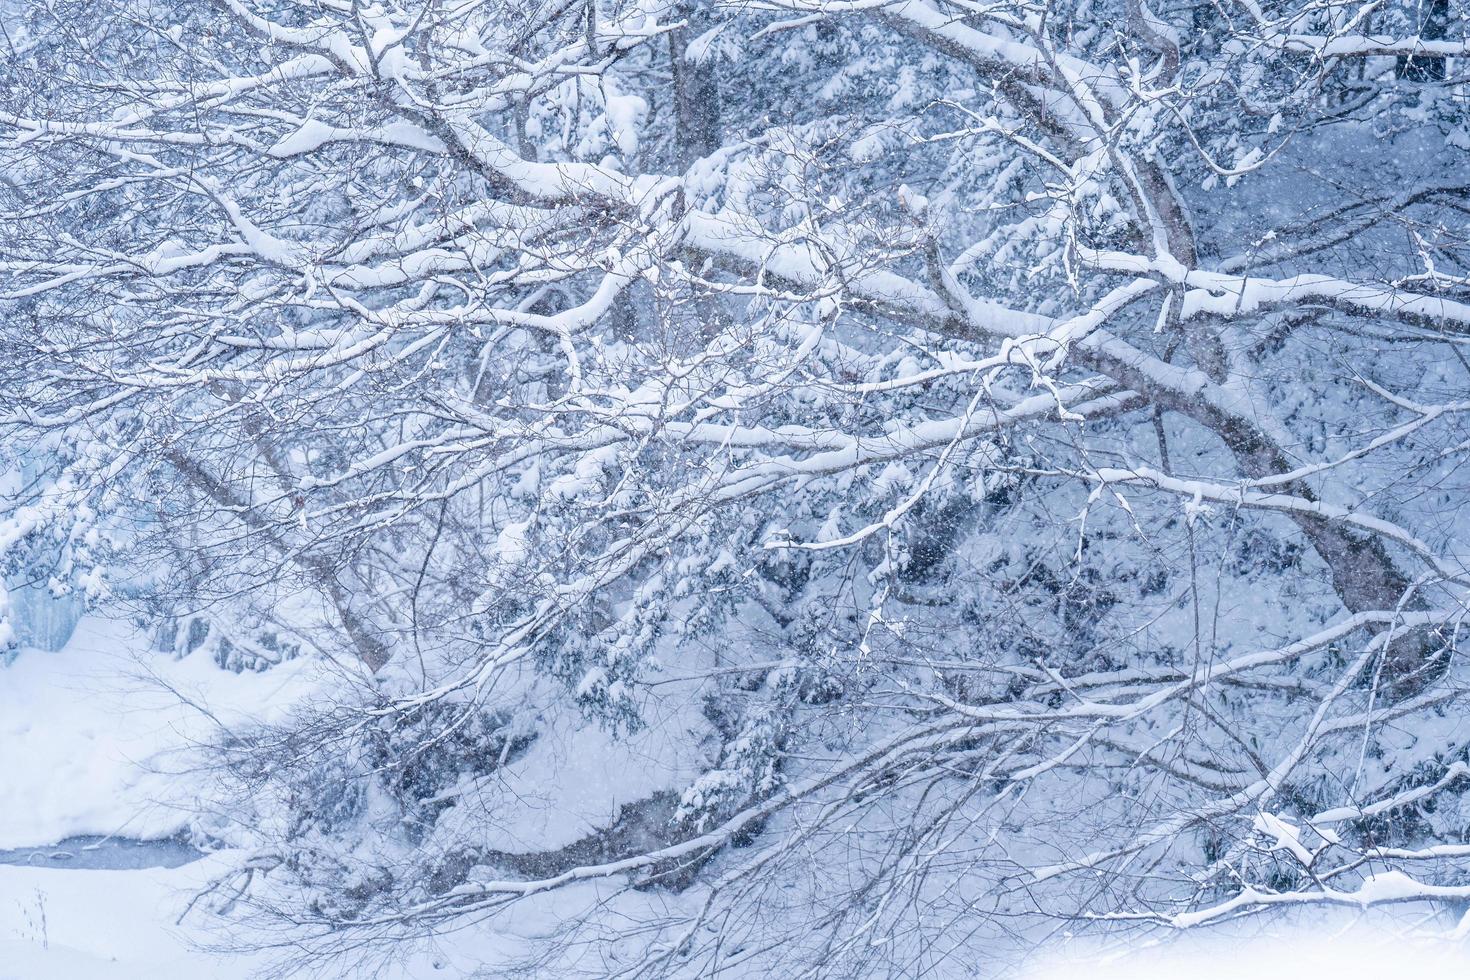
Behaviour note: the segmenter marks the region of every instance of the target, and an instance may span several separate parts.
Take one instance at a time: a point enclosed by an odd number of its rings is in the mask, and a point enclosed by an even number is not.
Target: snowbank
[[[1024,980],[1275,980],[1390,980],[1406,976],[1426,980],[1470,976],[1470,947],[1448,938],[1458,916],[1453,909],[1435,909],[1425,902],[1398,910],[1363,913],[1323,912],[1311,915],[1255,917],[1214,929],[1157,935],[1150,940],[1136,934],[1131,942],[1114,941],[1106,946],[1092,939],[1062,942],[1040,958],[1039,965]]]
[[[0,850],[41,845],[80,835],[119,835],[135,838],[164,838],[186,826],[190,805],[204,789],[204,776],[191,773],[195,745],[245,717],[265,717],[296,702],[313,688],[313,669],[306,661],[288,662],[262,674],[237,674],[220,669],[208,656],[198,654],[178,660],[148,652],[146,641],[125,623],[86,617],[61,652],[24,650],[13,663],[0,669],[0,821]],[[199,707],[183,703],[180,694]]]
[[[219,958],[191,945],[189,936],[174,924],[193,891],[224,866],[229,856],[218,855],[180,868],[119,871],[76,871],[45,868],[0,867],[0,980],[106,980],[207,977],[213,980],[243,980],[265,963],[261,958]]]

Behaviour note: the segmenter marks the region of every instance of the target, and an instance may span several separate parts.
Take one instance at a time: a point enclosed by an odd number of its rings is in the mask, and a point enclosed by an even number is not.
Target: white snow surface
[[[271,951],[251,953],[219,952],[243,938],[224,920],[192,915],[177,924],[192,896],[235,859],[234,853],[222,852],[179,868],[111,871],[0,866],[0,980],[247,980],[270,968],[276,957]],[[408,950],[377,976],[382,980],[421,980],[469,977],[490,953],[482,936],[477,941]],[[328,965],[310,975],[329,980],[362,977],[359,964],[344,963],[338,971]]]
[[[204,938],[173,925],[193,892],[227,864],[230,855],[220,854],[180,868],[119,871],[82,871],[0,865],[0,980],[129,980],[207,977],[217,980],[243,980],[264,964],[259,958],[214,956],[190,941]]]
[[[179,659],[147,651],[146,639],[124,623],[89,616],[59,653],[27,650],[0,674],[0,849],[40,846],[85,833],[155,839],[181,831],[208,782],[187,771],[198,742],[212,735],[216,722],[170,693],[171,687],[227,725],[249,718],[267,718],[317,691],[320,675],[310,660],[292,661],[261,674],[227,672],[202,653]],[[211,977],[215,980],[245,980],[271,965],[271,954],[222,953],[211,948],[241,943],[228,921],[198,914],[180,920],[189,899],[239,856],[225,851],[173,869],[99,870],[0,865],[0,980],[131,980]],[[1470,975],[1470,947],[1443,939],[1454,929],[1455,911],[1417,903],[1395,912],[1322,911],[1275,921],[1257,932],[1239,924],[1118,944],[1058,938],[1023,980],[1170,980],[1184,975],[1196,980],[1365,980],[1407,975],[1428,978]],[[630,799],[671,783],[662,751],[683,720],[674,716],[612,754],[587,731],[571,731],[539,742],[522,764],[534,769],[548,753],[578,761],[578,774],[519,821],[501,828],[500,846],[556,846],[593,829],[623,795]],[[379,975],[390,980],[468,976],[558,920],[557,910],[598,900],[598,894],[575,892],[501,922],[501,931],[458,934],[430,948],[408,949]],[[625,790],[608,798],[610,780]]]
[[[0,851],[40,847],[84,834],[155,840],[183,831],[213,788],[208,774],[193,771],[201,743],[219,730],[251,719],[268,720],[324,690],[330,682],[310,658],[286,662],[261,674],[223,670],[203,651],[179,659],[149,650],[147,638],[124,622],[88,616],[58,653],[27,649],[0,671]],[[177,868],[105,870],[0,863],[0,980],[245,979],[272,965],[272,953],[220,952],[252,941],[236,922],[199,912],[179,921],[192,896],[241,856],[225,850]],[[663,718],[663,723],[611,749],[592,724],[547,734],[494,785],[508,792],[533,793],[533,768],[557,757],[573,776],[535,794],[537,803],[500,827],[500,847],[556,847],[584,835],[615,815],[617,805],[691,776],[663,756],[677,740],[670,728],[688,737],[681,718]],[[604,889],[589,886],[522,909],[491,932],[458,933],[444,942],[402,950],[379,975],[386,980],[463,977],[523,946],[527,937],[554,929],[561,913],[605,899]],[[322,976],[356,977],[359,964],[345,961],[340,968],[324,964]]]
[[[205,776],[189,774],[195,746],[219,732],[215,721],[198,708],[184,703],[171,689],[209,712],[224,725],[286,709],[311,691],[315,670],[309,660],[290,661],[262,674],[237,674],[221,669],[203,652],[180,659],[147,652],[147,640],[125,622],[87,617],[61,652],[25,650],[0,674],[0,850],[43,845],[78,835],[114,835],[153,840],[177,833],[187,825],[191,807],[205,787]]]
[[[1267,919],[1251,918],[1215,929],[1164,933],[1154,937],[1101,944],[1088,938],[1055,942],[1023,980],[1319,980],[1388,980],[1411,977],[1417,980],[1435,980],[1470,976],[1470,946],[1451,938],[1456,918],[1453,909],[1432,909],[1425,902],[1397,910],[1378,910],[1361,913],[1330,911]]]

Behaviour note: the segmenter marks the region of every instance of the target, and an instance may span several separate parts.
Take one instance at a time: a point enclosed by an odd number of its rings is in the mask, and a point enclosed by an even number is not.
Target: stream
[[[142,840],[113,836],[107,837],[90,835],[69,838],[51,845],[0,850],[0,865],[40,866],[81,870],[131,870],[151,868],[176,868],[204,857],[204,852],[177,838]]]

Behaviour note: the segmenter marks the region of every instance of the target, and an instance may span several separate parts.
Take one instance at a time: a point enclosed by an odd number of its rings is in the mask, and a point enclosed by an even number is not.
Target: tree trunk
[[[679,4],[675,15],[687,25],[669,34],[669,48],[672,74],[677,160],[679,167],[686,168],[721,146],[723,135],[720,86],[713,59],[702,57],[696,61],[688,57],[687,44],[711,27],[709,14],[692,3]]]

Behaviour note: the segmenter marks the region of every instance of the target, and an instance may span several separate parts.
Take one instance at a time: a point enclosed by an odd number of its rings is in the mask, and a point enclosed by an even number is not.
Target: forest
[[[1457,647],[1470,596],[1470,14],[1464,0],[0,0],[0,743],[64,728],[78,700],[4,693],[64,660],[105,689],[100,661],[60,654],[73,632],[107,635],[190,721],[187,751],[147,786],[180,797],[126,835],[176,839],[209,859],[187,911],[226,931],[219,956],[270,954],[274,968],[367,977],[418,949],[478,936],[474,977],[1004,977],[1064,933],[1127,944],[1344,910],[1408,909],[1450,936],[1470,935],[1470,663]],[[14,774],[0,780],[16,848],[120,831],[110,814],[49,822]],[[0,756],[64,806],[80,798],[32,755]],[[187,674],[231,702],[226,713],[173,680]]]

